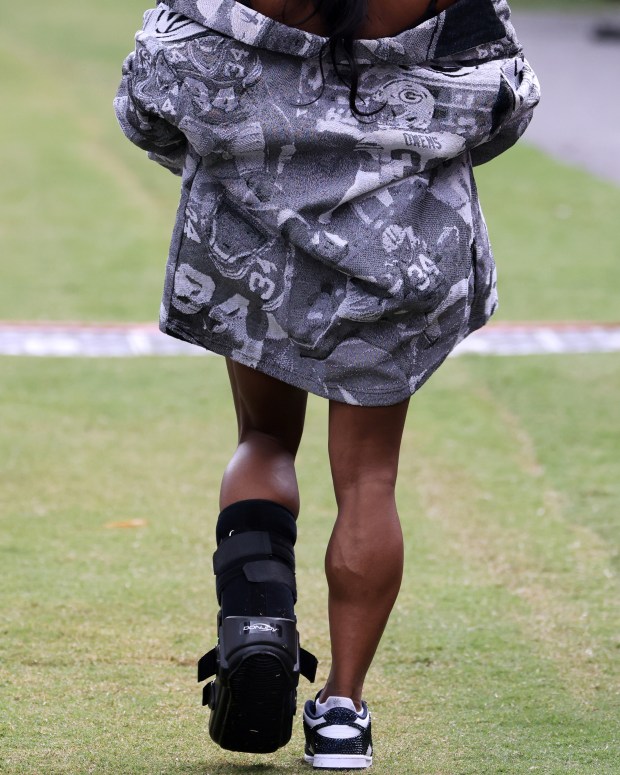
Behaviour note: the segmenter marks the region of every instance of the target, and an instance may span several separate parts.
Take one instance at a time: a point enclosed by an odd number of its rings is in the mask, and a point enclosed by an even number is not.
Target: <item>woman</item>
[[[328,0],[170,0],[147,13],[133,53],[127,58],[115,107],[124,133],[155,160],[182,177],[182,196],[172,240],[161,317],[161,330],[226,356],[239,429],[239,445],[223,476],[214,560],[220,614],[218,646],[199,662],[199,681],[216,676],[203,692],[211,709],[210,736],[225,749],[254,752],[274,751],[290,739],[299,673],[312,679],[317,661],[297,646],[294,546],[300,505],[295,466],[309,391],[329,399],[329,455],[338,512],[326,556],[332,665],[325,687],[305,705],[306,760],[318,768],[366,768],[372,761],[370,714],[362,698],[364,681],[399,590],[403,563],[403,541],[394,495],[401,438],[410,396],[430,377],[457,343],[488,320],[496,307],[495,270],[471,168],[508,149],[524,131],[539,97],[538,83],[516,40],[506,0]]]

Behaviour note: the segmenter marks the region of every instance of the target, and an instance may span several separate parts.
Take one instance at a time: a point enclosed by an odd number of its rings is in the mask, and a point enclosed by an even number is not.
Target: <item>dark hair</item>
[[[359,115],[368,115],[359,110],[357,103],[359,80],[359,68],[355,59],[354,50],[354,41],[357,33],[366,16],[368,8],[368,0],[313,0],[316,8],[316,12],[320,14],[327,28],[329,37],[327,49],[335,71],[339,79],[348,85],[350,89],[349,102],[352,113]]]
[[[357,33],[367,14],[368,6],[368,0],[312,0],[314,7],[313,12],[299,23],[303,23],[316,15],[320,16],[327,29],[328,35],[328,41],[324,47],[320,59],[322,68],[324,55],[328,55],[338,78],[350,88],[349,104],[353,113],[359,116],[372,116],[377,110],[366,113],[358,109],[359,68],[354,56],[354,42]]]
[[[368,0],[312,0],[314,11],[302,21],[306,21],[318,14],[327,28],[328,41],[320,56],[321,69],[324,83],[323,57],[328,53],[337,77],[350,88],[349,103],[351,111],[357,116],[368,117],[375,115],[383,109],[384,105],[367,112],[358,109],[359,68],[354,56],[354,42],[360,27],[367,16]],[[437,14],[438,0],[430,0],[424,13],[417,23],[425,22]]]

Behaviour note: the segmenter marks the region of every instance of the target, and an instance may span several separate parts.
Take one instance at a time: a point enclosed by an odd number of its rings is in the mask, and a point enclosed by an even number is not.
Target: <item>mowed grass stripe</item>
[[[0,129],[0,159],[4,173],[0,185],[0,196],[4,202],[0,240],[1,253],[9,257],[0,293],[7,318],[19,319],[22,315],[56,319],[156,319],[166,252],[178,194],[178,182],[152,165],[140,164],[140,153],[121,140],[111,104],[120,74],[122,57],[108,70],[37,45],[37,35],[20,36],[4,24],[0,36],[0,55],[6,77],[6,100],[11,106]]]
[[[449,389],[420,396],[418,407],[426,402],[431,411],[419,413],[417,448],[415,459],[408,458],[412,477],[418,480],[429,519],[443,527],[445,544],[463,559],[467,586],[487,588],[489,603],[482,615],[482,643],[489,642],[487,677],[507,666],[512,673],[512,689],[497,685],[497,719],[521,718],[521,745],[503,722],[497,732],[506,734],[506,769],[470,770],[521,772],[518,763],[526,745],[533,754],[538,745],[530,737],[554,739],[557,749],[566,744],[564,765],[569,772],[614,771],[618,758],[618,731],[614,719],[618,706],[620,632],[618,626],[617,542],[607,542],[592,529],[574,522],[568,506],[578,498],[580,488],[589,485],[589,469],[583,466],[580,478],[557,490],[557,481],[545,473],[545,456],[538,456],[530,425],[543,425],[547,407],[538,403],[538,394],[561,383],[560,372],[581,370],[593,361],[563,359],[557,374],[549,360],[542,366],[536,383],[519,380],[518,365],[496,361],[483,364],[470,360],[445,369],[434,386],[446,384]],[[566,386],[572,398],[567,403],[557,394],[555,412],[580,415],[582,428],[590,425],[598,410],[590,407],[608,399],[613,388],[590,371],[591,393],[581,393]],[[517,625],[520,632],[502,646],[488,620],[498,616]],[[521,418],[514,415],[511,406],[517,391],[530,410]],[[509,378],[513,387],[503,396],[496,384]],[[541,771],[561,771],[545,764],[545,756],[538,754]],[[618,370],[618,360],[609,359],[605,371]],[[484,372],[492,376],[493,393],[485,383]],[[480,654],[480,645],[470,656],[476,664]],[[519,651],[531,656],[520,666]],[[616,500],[606,504],[612,514]],[[556,443],[562,447],[562,437],[556,435]],[[453,567],[454,557],[445,566]],[[510,760],[511,745],[515,760]]]
[[[128,143],[119,143],[119,130],[114,117],[112,102],[120,77],[121,58],[113,68],[104,69],[87,60],[79,70],[64,51],[43,51],[29,39],[18,41],[4,27],[0,32],[0,53],[4,72],[11,73],[7,85],[10,91],[11,102],[20,108],[7,113],[8,131],[26,155],[37,156],[40,140],[47,140],[46,153],[63,149],[75,154],[74,164],[91,166],[93,173],[112,182],[124,198],[128,216],[148,214],[153,221],[169,213],[170,199],[174,186],[152,186],[152,179],[168,182],[168,177],[157,170],[153,164],[143,165],[134,163],[140,155]],[[138,175],[145,170],[154,174]],[[72,171],[69,166],[66,171],[69,177]],[[37,135],[44,127],[45,133]],[[38,183],[36,178],[29,183]]]
[[[459,543],[468,547],[467,555],[479,558],[494,578],[527,601],[537,618],[541,639],[546,640],[573,690],[585,701],[593,700],[587,692],[612,689],[617,700],[618,676],[617,650],[620,645],[617,569],[620,526],[613,512],[620,492],[613,471],[617,469],[617,437],[608,431],[610,399],[616,389],[619,360],[612,355],[599,361],[610,382],[589,371],[590,360],[582,356],[553,363],[526,359],[520,380],[518,364],[468,363],[472,376],[461,440],[468,438],[467,423],[475,427],[485,414],[491,418],[489,433],[481,436],[478,445],[468,450],[467,482],[476,486],[469,503],[468,519],[462,520],[455,514],[450,521]],[[444,447],[440,454],[450,462],[457,477],[464,461]],[[589,610],[599,611],[597,648],[593,648]],[[566,432],[590,436],[580,447],[567,443]],[[437,450],[437,430],[443,421],[430,425],[429,445]],[[561,469],[561,460],[573,458],[574,472]],[[590,496],[591,513],[579,505],[584,493]],[[568,407],[558,394],[560,384],[570,397]],[[556,444],[547,450],[538,446],[542,437]],[[599,466],[608,472],[607,486],[600,480]],[[530,384],[529,401],[524,400],[522,384]],[[503,502],[497,503],[492,490],[501,488]],[[482,528],[486,541],[478,542],[476,536]],[[445,426],[445,438],[456,435]],[[445,518],[452,517],[449,508],[444,509]],[[552,401],[551,406],[545,403],[545,392]],[[569,371],[575,379],[563,381]],[[481,416],[476,422],[472,409]]]
[[[7,463],[1,490],[3,584],[0,700],[6,709],[0,746],[10,772],[242,773],[259,764],[262,772],[303,772],[299,724],[292,745],[272,757],[252,758],[222,752],[208,741],[192,664],[214,639],[216,610],[210,567],[219,475],[234,444],[234,423],[221,359],[119,361],[28,360],[7,358],[3,360],[0,454]],[[614,449],[605,439],[603,403],[608,402],[620,368],[615,356],[589,356],[510,360],[465,358],[448,363],[411,404],[398,493],[407,543],[407,570],[403,591],[366,688],[376,716],[377,773],[614,773],[617,765],[617,588],[613,536],[588,523],[588,513],[573,511],[592,473],[582,464],[588,449],[602,468]],[[335,511],[325,456],[326,403],[312,399],[299,463],[304,504],[298,548],[301,640],[322,658],[319,682],[325,678],[328,656],[322,559]],[[581,476],[561,478],[550,462],[555,453],[539,444],[541,417],[548,417],[560,449],[572,432],[582,439]],[[596,486],[609,488],[596,502],[613,515],[619,507],[614,478],[605,477]],[[142,529],[105,528],[107,523],[132,519],[148,521]],[[555,419],[544,396],[555,396]],[[574,370],[576,374],[574,390],[566,376]],[[300,699],[313,693],[305,683]]]

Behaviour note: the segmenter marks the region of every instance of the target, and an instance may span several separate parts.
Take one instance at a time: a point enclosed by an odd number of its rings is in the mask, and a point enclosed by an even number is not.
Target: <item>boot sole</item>
[[[217,682],[214,687],[216,695],[214,708],[211,715],[209,727],[210,737],[223,749],[240,752],[255,753],[271,753],[288,743],[291,737],[296,697],[296,688],[280,659],[272,653],[250,653],[240,661],[239,665],[230,673],[227,686]]]

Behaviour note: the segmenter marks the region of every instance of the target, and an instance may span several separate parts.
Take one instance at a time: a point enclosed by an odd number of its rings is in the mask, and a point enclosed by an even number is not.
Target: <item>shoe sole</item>
[[[242,659],[228,677],[227,686],[217,681],[214,689],[217,695],[209,726],[210,737],[223,749],[249,753],[271,753],[288,743],[291,737],[296,697],[296,687],[281,660],[272,653],[259,653],[253,652]]]
[[[332,770],[365,769],[372,766],[372,756],[358,755],[319,754],[312,756],[305,754],[304,757],[305,762],[311,764],[316,769]]]

